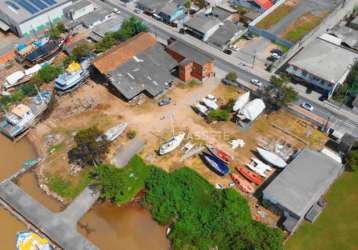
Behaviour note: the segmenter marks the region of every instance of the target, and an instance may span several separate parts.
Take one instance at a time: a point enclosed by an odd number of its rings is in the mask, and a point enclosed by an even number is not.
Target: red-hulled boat
[[[241,168],[237,168],[237,171],[242,174],[245,178],[257,185],[261,185],[264,181],[261,177],[250,170],[243,167],[239,167]]]
[[[243,192],[251,194],[252,193],[255,191],[254,187],[246,180],[239,175],[234,173],[231,173],[230,175],[233,181],[237,184],[239,189]]]
[[[208,145],[207,146],[207,147],[211,154],[215,155],[218,158],[227,163],[228,163],[234,160],[233,156],[232,156],[224,151],[218,148]]]

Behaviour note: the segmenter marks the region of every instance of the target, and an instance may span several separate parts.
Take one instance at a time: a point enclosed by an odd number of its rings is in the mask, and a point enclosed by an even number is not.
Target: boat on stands
[[[272,169],[270,166],[255,158],[251,158],[251,161],[247,164],[246,164],[248,168],[255,172],[261,176],[265,178],[267,178],[270,171],[272,171]]]
[[[208,153],[204,152],[202,156],[203,156],[204,161],[217,173],[222,176],[226,175],[230,172],[230,168],[227,166],[225,162],[213,155]]]
[[[239,167],[237,168],[236,168],[238,172],[248,180],[252,182],[257,185],[261,185],[264,181],[260,176],[248,169],[243,167]]]
[[[239,174],[231,173],[230,176],[232,179],[237,185],[239,189],[243,192],[251,194],[254,193],[255,189],[254,188],[246,179],[242,178]]]
[[[17,71],[11,74],[5,78],[5,82],[3,83],[2,88],[6,91],[12,88],[25,83],[29,81],[35,73],[36,73],[42,68],[40,64],[37,64],[32,67],[23,71]]]
[[[55,80],[55,88],[57,95],[62,95],[72,91],[83,84],[88,78],[90,74],[89,71],[90,63],[90,59],[86,59],[81,62],[82,63],[73,62],[69,65],[64,73],[58,76]]]
[[[128,124],[126,123],[121,123],[107,130],[104,134],[105,139],[110,142],[115,140],[116,139],[125,131],[128,126]]]
[[[257,147],[257,151],[262,158],[267,162],[279,168],[285,168],[287,165],[286,161],[284,161],[281,157],[276,154],[272,152],[259,147]]]
[[[232,162],[234,158],[228,153],[216,147],[209,145],[207,145],[207,147],[210,153],[212,154],[226,163]]]
[[[250,93],[249,91],[239,97],[235,102],[233,106],[233,111],[236,112],[240,111],[250,100]]]
[[[212,100],[206,99],[208,98],[203,98],[201,101],[205,106],[212,110],[214,110],[218,109],[218,106],[216,102]]]
[[[48,239],[44,237],[42,237],[36,233],[32,231],[22,231],[17,233],[16,238],[16,249],[19,250],[51,250],[53,249],[50,244]]]
[[[159,154],[162,155],[166,154],[174,150],[181,144],[184,139],[186,134],[183,132],[175,136],[174,136],[169,140],[161,145],[159,149]]]
[[[56,40],[48,40],[48,42],[43,45],[38,47],[25,57],[24,64],[29,67],[36,64],[41,63],[53,57],[54,57],[61,51],[64,44],[64,40],[63,39],[60,39]]]
[[[40,91],[37,96],[31,98],[28,105],[24,104],[20,104],[15,107],[9,112],[5,112],[5,114],[0,121],[0,131],[5,135],[12,139],[14,139],[19,136],[25,132],[39,120],[41,115],[46,111],[50,102],[52,98],[52,94],[48,91]]]

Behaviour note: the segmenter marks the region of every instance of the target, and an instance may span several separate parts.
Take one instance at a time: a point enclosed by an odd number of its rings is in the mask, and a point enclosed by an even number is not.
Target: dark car
[[[166,97],[166,98],[161,99],[158,103],[159,106],[163,106],[168,105],[171,103],[171,98],[170,97]]]
[[[279,49],[275,48],[277,49],[273,49],[269,52],[277,54],[280,56],[284,55],[283,54],[283,51]]]
[[[224,49],[226,50],[222,51],[226,54],[231,55],[232,53],[232,51],[228,49]]]

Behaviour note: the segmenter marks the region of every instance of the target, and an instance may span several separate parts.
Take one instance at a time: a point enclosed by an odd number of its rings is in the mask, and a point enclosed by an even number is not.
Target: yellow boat
[[[37,234],[31,231],[23,231],[17,233],[16,244],[17,250],[52,250],[52,247],[51,247],[48,239],[40,236]]]

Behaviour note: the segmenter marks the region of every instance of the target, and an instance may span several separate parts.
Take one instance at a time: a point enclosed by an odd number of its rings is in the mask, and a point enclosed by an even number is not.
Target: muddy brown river
[[[119,250],[123,249],[130,250],[165,250],[169,249],[169,242],[166,238],[165,233],[165,228],[157,224],[151,217],[147,210],[133,205],[129,205],[118,207],[108,202],[104,202],[96,205],[82,218],[77,229],[100,249],[105,250]],[[36,154],[30,143],[24,138],[19,142],[15,143],[0,135],[0,181],[8,177],[19,169],[25,160],[36,158]],[[15,240],[17,231],[26,230],[26,225],[19,221],[6,210],[0,206],[0,250],[15,250]],[[20,187],[50,210],[54,212],[60,212],[64,207],[57,201],[48,196],[39,188],[34,174],[30,172],[21,176],[17,182]]]

